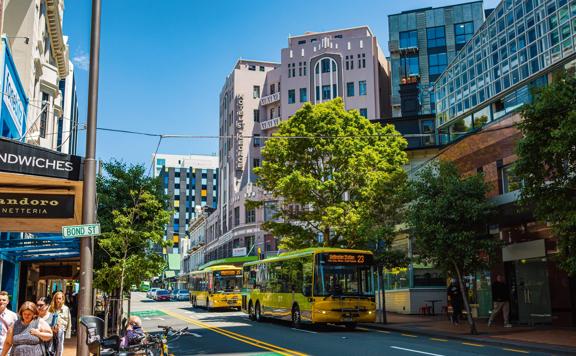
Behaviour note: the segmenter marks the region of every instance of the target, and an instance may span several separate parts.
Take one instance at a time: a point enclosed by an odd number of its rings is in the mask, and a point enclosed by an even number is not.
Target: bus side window
[[[312,296],[312,287],[313,265],[313,259],[309,257],[303,260],[302,268],[303,278],[303,285],[302,292],[305,296],[309,297]]]

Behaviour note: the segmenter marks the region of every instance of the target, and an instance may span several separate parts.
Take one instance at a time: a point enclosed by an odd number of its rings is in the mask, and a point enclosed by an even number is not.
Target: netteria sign
[[[70,180],[82,180],[82,159],[78,156],[68,155],[30,145],[15,141],[0,138],[0,171],[58,178],[62,178]]]
[[[74,195],[48,194],[18,193],[4,193],[0,192],[0,218],[12,218],[59,219],[74,218],[74,213],[75,199]]]

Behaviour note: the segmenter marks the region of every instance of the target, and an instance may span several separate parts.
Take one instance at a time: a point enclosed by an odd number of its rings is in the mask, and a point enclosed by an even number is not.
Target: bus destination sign
[[[361,254],[333,253],[329,253],[325,255],[324,262],[332,264],[362,264],[371,263],[372,257],[371,255]]]

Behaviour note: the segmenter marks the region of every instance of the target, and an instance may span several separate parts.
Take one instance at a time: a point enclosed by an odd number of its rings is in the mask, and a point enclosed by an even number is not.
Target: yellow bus
[[[242,268],[231,265],[219,265],[207,267],[199,271],[191,272],[189,276],[189,282],[190,300],[193,307],[203,307],[207,309],[220,308],[241,308],[241,296]]]
[[[279,255],[279,256],[258,261],[245,263],[243,267],[243,279],[242,310],[254,320],[260,321],[265,317],[278,318],[292,321],[293,325],[297,326],[302,323],[323,324],[329,323],[342,324],[353,329],[358,322],[374,322],[376,318],[376,308],[373,281],[373,254],[369,251],[331,248],[309,248]]]

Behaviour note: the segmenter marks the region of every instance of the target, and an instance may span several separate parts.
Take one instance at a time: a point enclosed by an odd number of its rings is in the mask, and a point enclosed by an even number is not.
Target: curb
[[[421,336],[426,336],[430,337],[471,342],[477,342],[492,346],[505,347],[512,347],[524,349],[528,351],[572,355],[576,355],[576,348],[567,347],[543,344],[530,343],[518,341],[496,340],[489,337],[457,335],[437,332],[433,332],[403,328],[400,328],[391,326],[374,324],[359,324],[363,327],[371,329],[403,333],[408,333]]]

